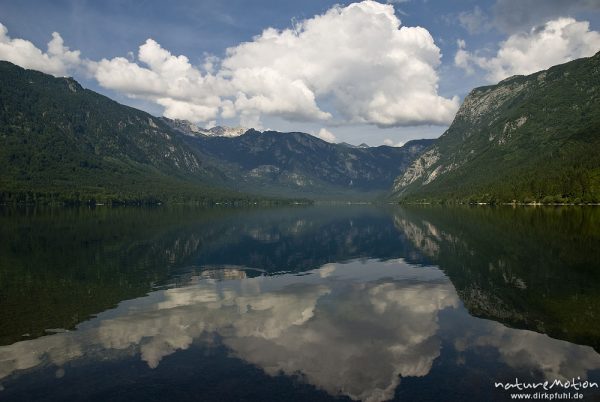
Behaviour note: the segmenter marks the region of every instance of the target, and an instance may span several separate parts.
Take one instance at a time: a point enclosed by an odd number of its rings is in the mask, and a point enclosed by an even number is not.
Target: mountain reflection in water
[[[225,348],[227,357],[238,360],[274,379],[289,377],[333,397],[380,402],[394,398],[464,400],[485,397],[502,400],[507,394],[494,390],[493,382],[520,379],[527,381],[581,378],[600,382],[600,355],[591,347],[599,344],[595,325],[584,325],[598,311],[595,250],[573,257],[587,242],[576,245],[570,228],[586,232],[586,239],[597,240],[592,216],[567,213],[481,209],[347,210],[336,213],[314,209],[250,213],[244,220],[226,214],[203,226],[204,216],[194,224],[169,224],[156,230],[155,242],[172,245],[163,249],[173,267],[146,296],[137,296],[78,324],[74,330],[0,346],[0,397],[17,400],[32,388],[49,400],[77,396],[88,399],[119,383],[137,389],[145,384],[161,384],[161,365],[171,367],[173,359],[199,358],[195,351]],[[145,367],[132,371],[120,370],[124,378],[114,379],[110,368],[143,360]],[[555,303],[564,303],[579,313],[579,322],[557,308]],[[149,394],[128,392],[123,385],[119,395],[132,399],[147,399]],[[77,381],[68,391],[54,389],[71,378]],[[554,225],[564,230],[553,238],[545,231]],[[92,378],[82,367],[97,367]],[[231,233],[234,224],[236,236],[220,236],[216,233]],[[203,394],[190,393],[188,399],[202,398]],[[316,396],[307,391],[303,398],[309,400]],[[51,372],[53,379],[37,383]],[[202,376],[191,374],[202,385]],[[239,264],[245,258],[254,264]],[[194,371],[194,362],[184,366]]]

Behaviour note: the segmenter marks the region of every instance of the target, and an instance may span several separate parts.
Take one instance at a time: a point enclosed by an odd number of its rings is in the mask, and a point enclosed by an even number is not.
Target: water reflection
[[[404,233],[412,244],[450,277],[462,301],[473,315],[497,320],[509,326],[534,330],[559,338],[590,345],[600,351],[600,325],[597,319],[600,314],[600,208],[583,208],[419,208],[410,210],[397,210],[393,217],[397,228]]]
[[[480,328],[483,333],[475,336],[469,334],[455,340],[455,346],[458,351],[464,351],[467,346],[474,349],[485,348],[491,348],[498,351],[500,361],[515,369],[528,370],[541,373],[544,379],[552,381],[556,379],[567,381],[577,377],[586,378],[588,371],[600,368],[600,356],[588,347],[582,347],[566,342],[558,341],[547,336],[529,331],[522,331],[511,329],[494,322],[488,322]]]
[[[590,320],[598,315],[598,249],[588,247],[599,239],[596,212],[546,210],[436,209],[349,209],[310,209],[192,214],[175,212],[167,216],[146,211],[98,219],[102,229],[94,235],[73,224],[87,220],[74,219],[66,237],[81,232],[88,247],[68,253],[66,238],[41,241],[45,230],[40,216],[24,220],[42,223],[37,235],[28,230],[19,238],[26,243],[0,249],[20,270],[36,270],[28,264],[47,256],[45,277],[52,284],[79,285],[116,305],[60,333],[0,346],[0,381],[4,396],[19,400],[21,390],[37,386],[49,399],[56,391],[51,383],[37,384],[51,370],[54,382],[77,378],[78,395],[92,396],[114,383],[110,369],[94,369],[93,390],[86,386],[93,379],[79,373],[82,367],[112,367],[119,362],[143,361],[146,369],[123,374],[125,384],[153,384],[148,373],[158,373],[170,358],[193,359],[186,367],[193,372],[202,365],[195,351],[223,347],[228,356],[258,369],[270,378],[290,377],[335,397],[374,401],[421,396],[424,388],[435,390],[433,396],[462,400],[482,391],[484,397],[503,399],[506,394],[493,394],[492,381],[587,378],[600,382],[600,355],[592,348],[598,345],[597,325]],[[80,276],[59,270],[59,259],[45,247],[58,244],[67,254],[66,261],[92,261]],[[148,228],[134,226],[149,216],[163,219]],[[76,298],[58,306],[80,312]],[[6,325],[2,330],[15,338],[21,327]],[[66,287],[46,288],[48,299]],[[1,278],[8,278],[8,264],[0,264]],[[113,289],[129,289],[128,297],[116,296]],[[23,276],[27,286],[42,286],[36,280]],[[12,294],[1,281],[0,287],[9,301]],[[126,395],[128,399],[144,399],[149,395]],[[32,307],[22,300],[21,312]],[[36,315],[24,313],[23,323]],[[14,252],[28,247],[28,255]],[[189,393],[186,398],[197,399],[198,393]],[[258,378],[250,370],[242,375]],[[119,281],[109,281],[116,271]],[[193,378],[204,378],[200,371]]]
[[[0,323],[0,344],[12,343],[20,339],[45,335],[48,328],[72,329],[80,322],[99,312],[113,307],[122,300],[142,296],[155,287],[171,281],[174,275],[184,275],[190,267],[229,266],[258,269],[247,273],[252,276],[262,272],[303,271],[317,268],[326,263],[344,261],[362,257],[381,258],[400,258],[404,253],[400,236],[385,211],[369,208],[286,208],[270,210],[254,209],[194,209],[184,208],[162,209],[99,209],[88,210],[66,209],[34,211],[4,210],[0,209]]]
[[[455,333],[454,347],[459,354],[488,347],[497,350],[499,358],[490,365],[504,364],[525,372],[540,372],[548,379],[577,377],[586,378],[589,370],[600,368],[600,356],[590,348],[556,340],[534,332],[511,329],[494,322],[462,317],[460,327],[440,328],[439,313],[450,308],[456,316],[461,314],[459,298],[451,283],[441,271],[432,267],[414,267],[400,260],[382,262],[369,260],[342,264],[330,264],[303,276],[286,275],[238,280],[201,280],[192,285],[155,292],[146,297],[124,303],[79,327],[77,331],[57,334],[0,348],[0,377],[5,378],[14,372],[47,365],[62,366],[74,359],[99,359],[103,356],[137,355],[151,368],[156,368],[164,357],[189,348],[197,341],[223,343],[230,351],[231,355],[257,366],[270,375],[302,375],[303,380],[333,395],[344,395],[356,400],[381,401],[391,399],[402,377],[424,377],[431,371],[434,360],[441,355],[440,342],[449,333]]]
[[[43,364],[63,365],[68,361],[92,354],[103,354],[105,349],[134,351],[152,368],[157,367],[163,357],[188,348],[194,341],[210,334],[213,340],[217,337],[235,356],[258,366],[270,375],[302,373],[305,380],[334,395],[339,393],[355,399],[378,401],[392,397],[400,376],[425,376],[439,353],[437,314],[440,310],[458,306],[458,298],[451,285],[439,270],[432,268],[413,268],[400,261],[384,263],[370,261],[366,263],[356,262],[343,265],[331,264],[302,276],[287,275],[254,278],[239,282],[203,280],[194,285],[156,292],[145,298],[123,303],[117,308],[80,327],[78,331],[53,335],[0,348],[0,377],[6,377],[16,370],[23,370]]]

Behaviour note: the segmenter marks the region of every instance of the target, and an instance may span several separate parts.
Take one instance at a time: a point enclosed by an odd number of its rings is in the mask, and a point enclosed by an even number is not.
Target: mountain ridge
[[[512,76],[496,84],[473,89],[465,99],[448,130],[395,180],[392,190],[392,198],[407,201],[511,202],[598,202],[600,198],[600,88],[600,52],[594,56],[576,60],[525,76]]]
[[[298,195],[303,194],[315,199],[372,199],[379,196],[383,196],[393,182],[396,172],[400,172],[434,140],[414,140],[399,148],[386,146],[363,148],[356,148],[330,143],[306,133],[296,132],[283,133],[270,130],[261,132],[251,129],[236,138],[196,136],[188,136],[184,139],[202,158],[219,167],[231,183],[235,183],[235,189],[239,191],[260,187],[269,195]]]

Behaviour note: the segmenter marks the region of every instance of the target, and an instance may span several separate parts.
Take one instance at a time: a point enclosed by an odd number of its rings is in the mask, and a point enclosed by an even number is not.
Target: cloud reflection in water
[[[364,260],[341,264],[328,264],[305,275],[285,275],[228,280],[196,279],[192,285],[154,292],[143,298],[123,302],[116,308],[80,325],[76,331],[20,342],[0,348],[0,378],[5,378],[16,371],[51,364],[60,366],[71,360],[89,358],[92,362],[103,357],[136,354],[152,368],[157,367],[165,356],[190,347],[196,342],[220,341],[230,350],[231,355],[257,366],[270,375],[300,375],[303,380],[333,395],[345,395],[357,400],[382,401],[392,398],[401,377],[422,377],[428,374],[441,351],[440,311],[447,309],[463,310],[455,288],[441,271],[432,267],[414,267],[400,260],[386,261]],[[504,363],[513,366],[530,366],[550,376],[585,376],[587,370],[600,367],[600,357],[590,348],[559,341],[537,333],[506,328],[500,324],[469,317],[469,322],[478,324],[477,335],[463,335],[456,340],[455,347],[459,352],[469,348],[492,347],[499,350]],[[543,358],[541,351],[552,351],[552,358]]]

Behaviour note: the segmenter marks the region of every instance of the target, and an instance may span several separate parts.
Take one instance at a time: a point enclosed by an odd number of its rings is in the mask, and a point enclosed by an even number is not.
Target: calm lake
[[[600,398],[600,219],[600,207],[388,207],[329,206],[325,207],[200,209],[192,207],[60,209],[0,209],[0,401],[191,401],[307,401],[352,400],[454,401],[507,400],[519,390],[496,387],[496,383],[539,384],[527,393],[582,394],[585,401]]]

